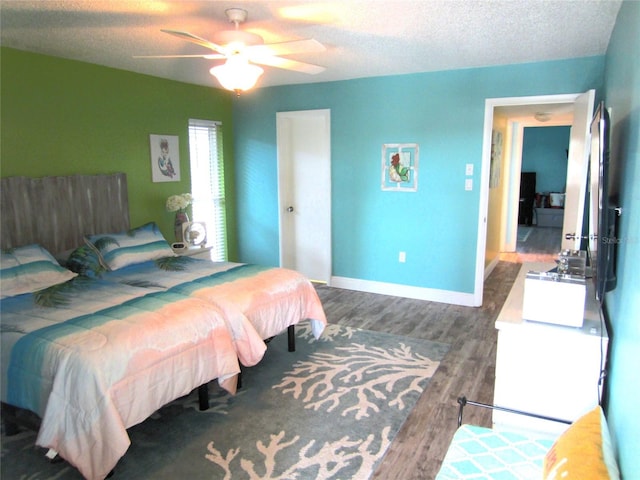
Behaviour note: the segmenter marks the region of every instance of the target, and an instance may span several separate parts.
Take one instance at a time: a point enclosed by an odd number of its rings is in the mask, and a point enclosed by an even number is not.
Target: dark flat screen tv
[[[602,304],[605,293],[616,288],[616,247],[618,242],[616,236],[616,223],[618,212],[616,203],[610,194],[611,189],[610,180],[610,117],[602,101],[597,107],[591,124],[590,177],[590,236],[589,249],[596,299]]]

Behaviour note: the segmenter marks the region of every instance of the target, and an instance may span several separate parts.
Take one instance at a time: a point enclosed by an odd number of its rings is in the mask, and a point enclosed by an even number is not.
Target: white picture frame
[[[402,191],[413,192],[417,191],[418,185],[418,177],[419,147],[417,143],[411,143],[409,144],[383,144],[382,149],[382,182],[381,187],[383,191]]]
[[[168,135],[150,134],[150,155],[152,175],[152,180],[154,183],[161,182],[175,182],[180,181],[179,137],[175,135]]]

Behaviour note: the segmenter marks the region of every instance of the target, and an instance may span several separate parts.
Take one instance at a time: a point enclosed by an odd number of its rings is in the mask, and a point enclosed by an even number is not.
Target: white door
[[[277,112],[277,138],[280,234],[280,265],[300,272],[313,281],[329,283],[331,273],[331,189],[330,110],[319,110],[284,112]]]
[[[590,125],[593,114],[595,95],[595,90],[590,90],[576,98],[574,105],[574,120],[571,128],[568,158],[566,192],[561,249],[579,249],[583,223],[583,216],[587,187],[587,174],[589,166],[590,134]],[[567,234],[574,237],[574,239],[566,239]]]

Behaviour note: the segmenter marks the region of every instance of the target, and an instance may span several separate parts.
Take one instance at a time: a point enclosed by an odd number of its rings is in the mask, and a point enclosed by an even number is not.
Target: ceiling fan
[[[220,31],[214,34],[211,41],[188,32],[166,29],[160,31],[211,49],[215,53],[190,55],[158,55],[134,56],[134,58],[189,58],[226,59],[225,63],[210,69],[211,74],[215,76],[225,88],[239,92],[252,88],[263,71],[257,64],[309,74],[315,74],[325,71],[324,67],[280,57],[284,55],[319,52],[327,50],[322,44],[314,39],[296,40],[270,44],[265,44],[262,36],[246,31],[240,30],[239,25],[247,19],[247,11],[240,8],[231,8],[224,11],[228,20],[235,25],[235,29]]]

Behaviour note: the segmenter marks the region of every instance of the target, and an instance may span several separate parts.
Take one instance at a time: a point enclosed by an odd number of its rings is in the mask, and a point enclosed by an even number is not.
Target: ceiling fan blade
[[[147,58],[151,59],[158,58],[156,59],[171,58],[194,58],[217,59],[222,59],[226,58],[223,54],[212,53],[214,54],[188,55],[134,55],[133,58]]]
[[[182,39],[205,47],[211,49],[215,51],[224,54],[226,50],[221,46],[202,38],[188,32],[177,31],[175,30],[161,29],[162,32],[170,34]]]
[[[250,57],[251,62],[268,66],[309,74],[317,74],[324,71],[325,67],[315,65],[284,58],[272,56],[261,56],[257,58]]]
[[[248,46],[246,49],[249,55],[258,57],[263,56],[288,55],[302,53],[307,53],[322,52],[326,50],[326,47],[315,39],[305,39],[303,40],[298,40],[269,44]]]

